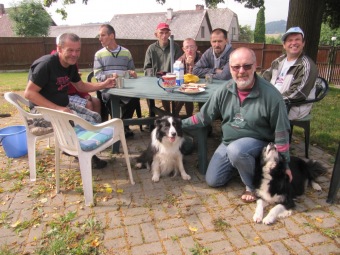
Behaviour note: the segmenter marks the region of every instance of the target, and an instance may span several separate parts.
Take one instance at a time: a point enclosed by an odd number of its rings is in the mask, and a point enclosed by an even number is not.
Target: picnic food
[[[184,83],[194,83],[199,81],[199,77],[195,75],[188,73],[189,74],[185,74],[184,77]]]
[[[180,87],[185,88],[205,88],[206,86],[206,84],[191,83],[187,83],[189,84],[184,84]]]
[[[191,93],[195,92],[199,92],[200,91],[198,87],[194,88],[195,87],[181,87],[179,90],[182,92]]]

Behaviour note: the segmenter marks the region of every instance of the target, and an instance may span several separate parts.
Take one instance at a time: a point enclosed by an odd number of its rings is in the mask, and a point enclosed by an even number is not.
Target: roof
[[[155,13],[127,14],[116,15],[111,19],[110,24],[116,29],[117,38],[132,39],[154,39],[155,37],[154,33],[156,29],[158,23],[162,22],[166,22],[170,26],[171,32],[175,40],[183,40],[189,37],[196,38],[197,34],[206,15],[206,10],[198,10],[200,11],[192,10],[188,10],[182,11],[173,12],[172,18],[171,20],[167,19],[167,12]]]
[[[8,14],[8,8],[5,9],[5,14],[0,15],[0,37],[13,37],[15,36],[15,32],[14,34],[11,24],[11,21]]]
[[[238,23],[237,15],[234,12],[227,8],[220,8],[216,9],[209,9],[207,10],[210,20],[212,28],[212,29],[219,28],[229,28],[227,29],[226,30],[228,31],[233,19],[234,15],[236,18]]]
[[[99,27],[102,23],[92,23],[90,24],[86,24],[74,26],[63,25],[61,26],[51,26],[49,36],[52,37],[56,37],[64,33],[73,33],[77,34],[80,38],[94,38],[98,36]]]

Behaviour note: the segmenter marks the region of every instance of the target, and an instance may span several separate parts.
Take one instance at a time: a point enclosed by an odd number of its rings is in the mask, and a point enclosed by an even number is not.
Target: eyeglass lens
[[[237,66],[231,66],[231,67],[234,71],[238,71],[242,68],[241,67],[245,70],[250,70],[251,69],[253,64],[245,64],[247,65]]]

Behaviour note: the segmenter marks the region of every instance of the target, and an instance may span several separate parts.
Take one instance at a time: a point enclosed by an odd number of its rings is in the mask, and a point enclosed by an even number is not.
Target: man
[[[111,78],[103,82],[95,84],[84,82],[80,78],[76,64],[79,58],[81,49],[81,42],[79,37],[72,33],[65,33],[60,36],[59,44],[57,46],[57,53],[53,55],[46,55],[35,61],[30,68],[27,86],[24,95],[30,102],[32,112],[35,111],[34,106],[36,105],[53,109],[70,113],[75,113],[90,122],[97,123],[101,121],[100,115],[76,104],[69,103],[68,93],[67,93],[70,82],[74,85],[76,89],[82,92],[92,92],[100,89],[111,88],[115,86],[115,79]],[[105,167],[107,163],[94,156],[92,160],[93,166],[95,168],[101,168]],[[44,125],[47,125],[45,120]]]
[[[213,74],[213,79],[224,80],[229,80],[231,77],[229,67],[229,57],[232,50],[231,45],[228,41],[227,36],[227,31],[221,28],[217,28],[212,31],[210,38],[211,47],[203,53],[201,58],[195,65],[193,69],[193,74],[194,74],[202,78],[204,78],[206,74]]]
[[[127,71],[130,77],[137,78],[137,74],[135,70],[134,62],[131,54],[129,50],[117,44],[116,39],[116,34],[114,29],[111,25],[107,24],[100,25],[99,34],[99,40],[102,44],[103,48],[95,53],[94,62],[94,75],[98,81],[104,81],[113,74],[117,74],[119,76],[123,76]],[[139,98],[121,98],[122,106],[122,119],[132,118],[135,110],[139,103]],[[102,99],[106,107],[102,107],[109,110],[102,117],[107,118],[108,116],[108,112],[111,108],[109,98],[110,97],[108,93],[102,93]],[[132,131],[126,125],[125,130],[125,136],[129,137],[134,135]]]
[[[277,148],[285,160],[288,175],[292,176],[288,166],[289,158],[289,131],[290,127],[285,104],[281,95],[271,84],[260,77],[256,75],[256,60],[255,53],[250,49],[242,47],[233,51],[230,55],[230,70],[232,77],[225,86],[221,86],[208,100],[203,106],[199,113],[189,118],[183,120],[183,128],[193,128],[205,126],[221,115],[221,128],[223,133],[222,142],[213,155],[209,164],[206,175],[206,181],[209,186],[214,187],[218,187],[224,185],[231,179],[236,168],[242,180],[246,187],[244,192],[240,198],[245,202],[251,202],[256,200],[256,195],[254,194],[253,177],[255,169],[255,159],[260,156],[262,149],[270,142],[275,142]]]
[[[171,31],[167,23],[159,23],[154,34],[156,35],[157,41],[149,46],[146,52],[144,64],[144,71],[150,68],[154,69],[153,70],[153,75],[159,72],[171,72],[171,64],[170,43],[169,38],[171,34]],[[181,50],[178,44],[174,43],[174,60],[178,59],[182,54]],[[165,111],[170,112],[170,102],[162,100],[162,103]]]
[[[183,41],[183,45],[182,49],[185,53],[179,58],[176,60],[180,60],[184,65],[184,74],[190,73],[191,74],[193,70],[194,65],[199,61],[202,55],[200,51],[197,51],[197,46],[195,40],[192,38],[187,38]],[[175,115],[178,115],[184,103],[186,110],[187,116],[191,116],[193,113],[193,103],[191,102],[177,102],[175,111]]]
[[[298,27],[292,27],[282,36],[283,48],[285,49],[286,53],[273,61],[270,68],[263,73],[263,78],[272,83],[281,93],[285,101],[297,102],[315,98],[315,83],[318,73],[316,65],[310,58],[303,54],[303,50],[305,43],[303,31]],[[304,105],[292,107],[289,112],[289,120],[300,119],[309,114],[312,104],[306,104]]]

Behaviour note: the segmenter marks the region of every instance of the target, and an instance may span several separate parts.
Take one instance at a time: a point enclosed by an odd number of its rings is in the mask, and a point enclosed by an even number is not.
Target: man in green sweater
[[[260,156],[262,149],[270,142],[274,142],[278,150],[284,158],[286,163],[286,172],[291,180],[291,173],[288,164],[290,159],[289,154],[289,133],[290,127],[285,104],[281,95],[276,88],[262,78],[256,75],[256,57],[254,52],[250,49],[242,47],[233,51],[230,56],[230,70],[232,77],[225,86],[221,86],[209,99],[204,105],[198,114],[183,120],[183,128],[191,129],[209,125],[214,120],[220,116],[222,117],[221,127],[223,133],[222,142],[215,152],[210,161],[206,175],[206,181],[209,186],[214,187],[218,187],[226,184],[234,175],[233,171],[237,170],[245,186],[245,191],[242,195],[241,199],[246,202],[252,202],[256,200],[256,195],[254,194],[253,179],[256,158]]]

